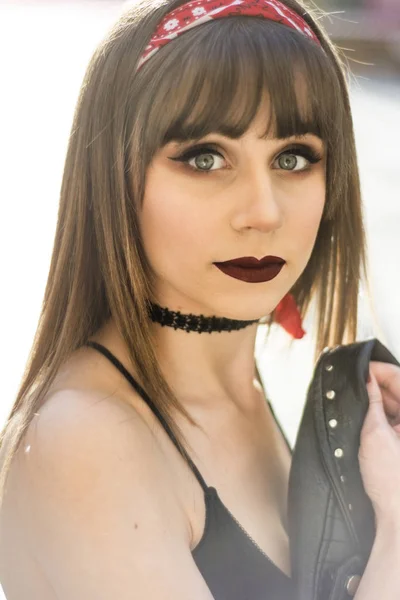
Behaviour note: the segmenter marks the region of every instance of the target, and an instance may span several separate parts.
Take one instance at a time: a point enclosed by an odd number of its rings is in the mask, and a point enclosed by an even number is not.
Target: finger
[[[395,424],[399,423],[400,415],[400,369],[398,366],[387,363],[372,361],[370,364],[370,370],[374,375],[381,390],[385,412],[391,424]]]
[[[370,362],[370,369],[376,378],[380,387],[385,389],[398,399],[399,404],[400,402],[400,367],[396,365],[374,361]]]
[[[370,405],[371,404],[377,403],[382,404],[382,394],[377,380],[371,367],[367,381],[367,388],[370,401]]]
[[[381,391],[377,381],[371,369],[369,377],[367,384],[367,388],[369,400],[369,409],[367,417],[370,423],[382,425],[383,423],[388,424],[383,405],[383,401]]]
[[[385,412],[388,418],[396,420],[396,419],[400,419],[400,404],[398,400],[394,398],[392,394],[381,388],[383,403]]]

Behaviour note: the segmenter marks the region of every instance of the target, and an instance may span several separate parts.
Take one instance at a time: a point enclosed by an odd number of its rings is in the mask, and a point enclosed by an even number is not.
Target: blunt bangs
[[[268,98],[269,108],[264,135],[280,139],[312,133],[320,137],[329,147],[336,142],[334,138],[341,125],[341,116],[344,112],[343,98],[338,77],[334,67],[320,46],[301,34],[281,24],[257,18],[241,16],[213,21],[187,32],[163,48],[145,64],[138,76],[143,79],[141,87],[148,95],[151,87],[152,102],[147,107],[145,116],[146,136],[141,140],[149,158],[160,147],[171,141],[197,140],[211,133],[218,133],[233,138],[241,137],[250,126],[264,100]]]

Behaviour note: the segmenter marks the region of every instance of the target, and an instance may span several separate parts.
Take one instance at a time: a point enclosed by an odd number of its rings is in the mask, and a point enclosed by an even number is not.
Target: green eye
[[[211,147],[206,147],[194,147],[175,158],[170,158],[172,160],[186,164],[193,170],[197,172],[201,172],[205,173],[217,170],[223,166],[214,168],[219,158],[224,163],[224,158],[220,152]]]
[[[279,165],[283,170],[293,171],[296,170],[299,170],[295,168],[298,166],[299,160],[299,155],[298,155],[286,153],[282,155],[278,158]],[[305,161],[304,157],[300,157]],[[304,166],[307,167],[307,164]],[[304,169],[299,169],[302,170]]]
[[[200,154],[188,160],[188,164],[200,170],[210,170],[214,166],[215,160],[213,154],[209,153],[210,154]],[[194,164],[191,164],[190,160],[194,162]]]
[[[298,148],[291,148],[280,154],[276,161],[278,164],[280,169],[289,172],[300,172],[308,170],[311,164],[316,164],[322,160],[322,156],[313,149],[308,147],[300,147]],[[300,165],[300,168],[296,168]]]

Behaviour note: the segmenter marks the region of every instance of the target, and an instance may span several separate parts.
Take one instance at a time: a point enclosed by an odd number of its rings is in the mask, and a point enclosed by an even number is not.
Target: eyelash
[[[186,151],[179,156],[171,159],[172,160],[183,163],[193,172],[197,174],[208,174],[219,171],[221,169],[211,170],[204,170],[198,169],[188,164],[188,161],[200,155],[207,154],[213,154],[223,158],[225,157],[212,146],[196,146]],[[305,158],[312,165],[319,163],[323,158],[321,154],[313,148],[309,146],[293,146],[281,152],[274,161],[278,160],[283,154],[291,154]],[[297,175],[311,170],[311,165],[306,168],[299,170],[287,170],[288,173]],[[285,169],[277,169],[280,170],[285,171]]]

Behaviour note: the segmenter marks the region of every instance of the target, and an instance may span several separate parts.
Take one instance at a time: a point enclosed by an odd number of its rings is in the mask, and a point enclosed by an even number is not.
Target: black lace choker
[[[149,303],[149,315],[152,321],[165,326],[173,327],[175,330],[179,328],[187,332],[194,331],[200,333],[207,333],[239,330],[259,322],[259,319],[247,321],[243,320],[237,320],[221,317],[206,317],[202,315],[184,314],[164,308],[156,304]]]

